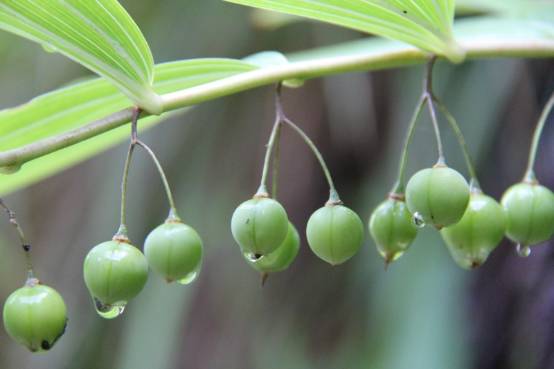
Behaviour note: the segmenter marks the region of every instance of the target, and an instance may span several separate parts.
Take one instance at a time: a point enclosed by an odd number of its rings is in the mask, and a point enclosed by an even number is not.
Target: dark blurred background
[[[269,369],[418,368],[554,368],[554,245],[536,246],[527,260],[517,257],[512,244],[503,242],[483,267],[468,273],[453,263],[438,234],[430,228],[421,231],[409,252],[386,271],[368,234],[360,254],[340,267],[331,267],[312,255],[303,237],[300,255],[288,271],[271,276],[263,289],[258,274],[245,263],[228,229],[232,210],[256,190],[263,160],[264,148],[273,120],[272,88],[267,87],[206,103],[141,135],[158,152],[173,186],[182,217],[200,232],[205,242],[205,258],[199,279],[192,286],[168,285],[152,273],[144,291],[131,302],[123,316],[110,322],[97,317],[82,278],[82,260],[92,246],[110,238],[118,225],[119,183],[127,144],[123,144],[69,170],[7,197],[35,247],[33,256],[37,275],[63,295],[69,308],[69,328],[52,352],[32,355],[0,331],[0,368],[146,369],[151,368]],[[344,201],[366,221],[371,211],[384,197],[393,183],[406,125],[420,90],[422,66],[393,71],[349,74],[310,81],[302,89],[284,91],[285,111],[311,135],[327,160]],[[498,199],[507,187],[522,177],[532,132],[542,106],[554,88],[554,69],[550,61],[499,60],[473,61],[454,67],[439,62],[436,71],[436,90],[457,117],[475,158],[484,190]],[[299,22],[273,32],[254,28],[246,8],[217,1],[192,0],[184,1],[121,1],[146,35],[157,62],[204,56],[240,57],[263,50],[291,52],[358,38],[360,34],[327,25]],[[0,33],[0,108],[13,106],[89,73],[64,57],[44,52],[41,47],[6,33]],[[279,197],[296,226],[302,231],[310,214],[324,203],[328,195],[324,177],[307,147],[287,129],[282,136],[282,162]],[[131,170],[129,221],[131,238],[140,246],[146,234],[165,219],[167,206],[161,184],[149,159],[140,152]],[[24,260],[11,227],[1,222],[0,297],[2,301],[24,281]],[[431,127],[426,117],[418,127],[410,158],[410,172],[434,164],[435,150]],[[547,125],[538,159],[538,176],[545,185],[554,188],[554,125]],[[466,174],[455,137],[443,124],[449,164]]]

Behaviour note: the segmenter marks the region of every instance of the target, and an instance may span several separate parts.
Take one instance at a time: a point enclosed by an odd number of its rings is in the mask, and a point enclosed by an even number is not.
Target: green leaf
[[[0,151],[4,151],[77,128],[130,106],[129,100],[113,86],[105,80],[96,78],[94,80],[78,83],[38,97],[25,104],[15,108],[0,111]],[[0,175],[0,194],[4,194],[40,180],[95,155],[124,140],[129,136],[129,126],[125,125],[80,143],[29,162],[21,168],[11,168],[17,172],[9,175]],[[195,59],[186,61],[159,64],[155,68],[155,77],[154,89],[159,95],[198,85],[255,69],[253,65],[245,62],[228,59]],[[146,129],[160,122],[167,114],[160,116],[141,119],[139,125],[140,129]]]
[[[309,18],[409,43],[426,51],[445,56],[455,62],[463,61],[464,53],[452,36],[452,28],[454,13],[454,0],[288,0],[223,0],[230,2]]]
[[[161,106],[159,98],[152,88],[153,74],[153,59],[148,45],[138,27],[122,6],[115,0],[0,0],[0,28],[42,44],[47,51],[60,53],[72,59],[98,74],[108,79],[135,103],[147,111],[157,114],[161,112]]]

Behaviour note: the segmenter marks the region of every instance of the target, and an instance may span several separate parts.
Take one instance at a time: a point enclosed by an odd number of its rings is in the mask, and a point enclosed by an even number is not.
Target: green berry
[[[263,273],[269,273],[283,271],[294,261],[298,253],[300,245],[300,238],[298,233],[293,224],[289,222],[288,232],[286,238],[276,250],[256,260],[251,260],[250,258],[246,258],[247,262],[255,269]]]
[[[376,244],[379,253],[385,260],[387,264],[396,260],[407,250],[417,235],[417,228],[412,219],[412,216],[408,210],[404,201],[396,198],[388,198],[377,207],[373,212],[369,221],[369,230]]]
[[[153,270],[161,275],[169,282],[186,279],[194,273],[197,273],[201,263],[203,246],[201,238],[193,228],[178,221],[170,220],[159,226],[149,233],[145,241],[144,248],[144,252],[149,265]]]
[[[501,202],[507,214],[508,222],[506,234],[513,241],[524,246],[529,246],[543,242],[551,238],[554,232],[554,194],[547,188],[536,183],[519,183],[509,188],[504,194]]]
[[[242,252],[253,256],[253,259],[266,255],[276,250],[285,239],[288,231],[288,219],[285,209],[275,200],[263,197],[256,197],[239,205],[233,214],[231,222],[231,229],[234,238],[241,248]]]
[[[466,181],[462,175],[456,171],[443,165],[436,165],[438,166],[421,170],[411,177],[406,187],[406,201],[409,211],[416,217],[420,217],[426,224],[433,224],[437,229],[457,223],[462,217],[467,207],[469,200],[469,187]]]
[[[106,318],[113,318],[119,315],[126,303],[137,295],[143,288],[147,280],[148,272],[148,265],[146,259],[140,250],[126,242],[113,240],[96,245],[87,255],[84,262],[84,277],[86,285],[95,302],[99,314]]]
[[[4,306],[3,313],[3,319],[6,330],[10,337],[19,343],[25,345],[31,352],[43,351],[47,351],[51,349],[57,341],[64,333],[67,322],[67,312],[65,303],[59,293],[50,287],[38,284],[38,280],[32,279],[27,282],[27,285],[14,291],[8,298]]]
[[[346,261],[354,255],[360,249],[363,239],[363,223],[357,214],[350,209],[342,205],[328,204],[314,212],[309,219],[306,231],[308,243],[313,252],[321,259],[333,265],[337,265]]]
[[[441,230],[441,234],[453,258],[458,265],[466,269],[472,269],[477,267],[484,263],[490,254],[497,246],[503,238],[506,227],[506,216],[503,209],[497,201],[490,197],[479,192],[474,192],[471,195],[469,204],[461,220],[452,226],[446,227]]]

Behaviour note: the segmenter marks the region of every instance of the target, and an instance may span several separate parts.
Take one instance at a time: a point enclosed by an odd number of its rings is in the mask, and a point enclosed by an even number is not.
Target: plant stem
[[[433,79],[432,78],[433,68],[435,64],[437,57],[433,56],[428,63],[426,68],[426,72],[424,82],[424,93],[423,95],[429,109],[429,112],[435,135],[437,144],[438,156],[437,164],[445,164],[445,159],[441,135],[436,113],[432,97],[433,91],[432,87],[433,83],[432,84]]]
[[[27,240],[23,231],[17,220],[15,212],[10,209],[0,197],[0,205],[7,213],[10,224],[15,228],[17,233],[23,250],[25,254],[26,261],[27,267],[28,280],[34,278],[34,274],[32,264],[30,253],[31,249],[31,245]]]
[[[120,225],[117,235],[122,236],[127,236],[126,210],[127,187],[130,165],[135,146],[135,143],[131,143],[128,149],[125,162],[121,185],[121,194],[120,217]]]
[[[329,185],[330,196],[327,204],[341,204],[342,202],[335,187],[331,174],[320,152],[316,146],[306,133],[297,125],[288,118],[284,112],[281,96],[281,89],[278,89],[276,95],[276,102],[277,122],[281,123],[285,123],[290,126],[293,130],[299,134],[299,135],[310,148],[319,162]]]
[[[148,154],[156,166],[164,186],[170,208],[169,219],[172,220],[179,220],[175,203],[171,189],[168,181],[164,171],[158,159],[152,149],[146,144],[142,140],[137,140],[136,144],[140,147],[144,149]]]
[[[373,51],[372,45],[383,40],[367,39],[289,55],[291,62],[284,65],[270,66],[207,83],[161,95],[165,112],[189,106],[288,79],[308,79],[347,72],[377,70],[395,68],[424,63],[427,59],[427,53],[407,45],[392,44],[390,50],[381,53]],[[81,142],[119,127],[131,121],[134,108],[128,107],[78,128],[53,136],[41,139],[20,147],[0,152],[0,167],[18,167],[29,161]],[[485,37],[487,33],[457,37],[466,51],[468,60],[489,57],[554,57],[554,43],[550,38],[537,36],[521,37]],[[149,113],[143,112],[142,116],[147,117]]]
[[[280,148],[281,126],[281,121],[277,130],[276,136],[276,140],[274,146],[273,161],[272,165],[273,169],[272,174],[272,190],[271,195],[273,199],[277,199],[278,191],[279,166],[280,164]]]
[[[392,190],[391,189],[391,194],[399,195],[404,193],[405,185],[405,174],[407,161],[408,157],[409,147],[414,135],[419,116],[425,103],[425,99],[422,95],[419,100],[417,104],[409,124],[407,133],[401,155],[399,167],[397,180]]]
[[[274,145],[278,134],[280,125],[281,125],[282,115],[281,107],[279,103],[279,98],[282,86],[281,83],[278,83],[276,89],[275,95],[276,105],[276,115],[275,120],[266,149],[266,150],[260,183],[260,185],[254,197],[265,197],[269,196],[266,183],[267,183],[267,177],[269,172],[269,168]]]
[[[295,131],[299,134],[299,135],[310,148],[317,159],[323,171],[329,186],[330,196],[328,202],[330,204],[340,204],[341,202],[340,198],[334,184],[332,177],[328,168],[320,152],[316,146],[306,133],[298,126],[288,118],[284,117],[283,121],[291,127]]]
[[[473,185],[478,185],[478,181],[474,163],[469,152],[467,144],[465,140],[462,132],[455,118],[450,112],[444,103],[440,99],[433,95],[432,94],[432,98],[441,112],[445,117],[449,123],[452,129],[456,136],[463,153],[467,168],[471,178],[471,181],[475,184]]]
[[[135,107],[133,110],[133,116],[131,122],[131,138],[125,161],[121,184],[121,193],[120,216],[120,225],[114,237],[123,240],[128,239],[127,225],[126,220],[126,210],[127,188],[129,172],[133,154],[137,139],[137,124],[141,112],[140,109]]]
[[[530,147],[528,163],[524,179],[524,181],[535,182],[536,180],[534,169],[538,148],[543,129],[550,113],[554,105],[554,92],[550,97],[545,107],[542,112],[537,124],[533,137],[531,147]]]

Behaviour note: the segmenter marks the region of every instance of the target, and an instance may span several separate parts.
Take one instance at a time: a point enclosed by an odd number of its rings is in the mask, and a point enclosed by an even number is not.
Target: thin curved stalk
[[[446,119],[450,125],[452,130],[456,136],[462,151],[471,180],[474,184],[478,185],[478,181],[474,163],[469,152],[469,149],[466,142],[462,132],[454,116],[450,112],[444,103],[440,99],[433,95],[432,97],[437,106]]]
[[[529,153],[528,163],[524,179],[526,181],[536,181],[534,170],[535,161],[542,132],[548,117],[554,106],[554,92],[549,99],[545,107],[542,112],[536,127],[533,137],[532,142]]]

